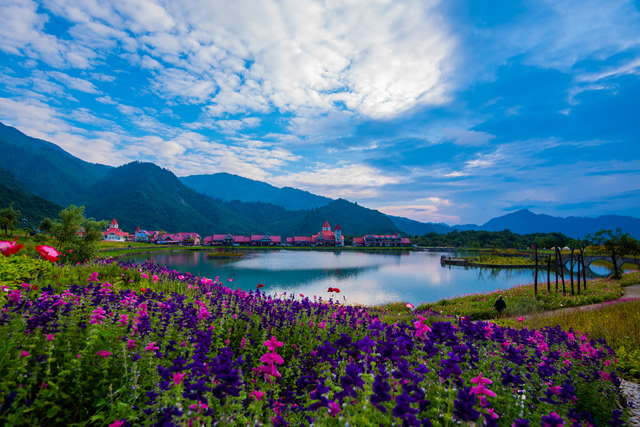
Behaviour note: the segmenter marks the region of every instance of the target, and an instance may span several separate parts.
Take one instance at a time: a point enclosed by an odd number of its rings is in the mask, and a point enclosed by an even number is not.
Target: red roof
[[[246,236],[232,236],[234,240],[234,243],[250,243],[251,241],[250,237]]]
[[[335,240],[335,238],[334,234],[330,231],[325,230],[320,232],[314,236],[313,237],[317,239],[318,237],[323,236],[321,237],[325,239],[323,240]]]
[[[312,238],[307,236],[295,236],[293,239],[294,242],[311,242],[312,240]]]
[[[401,238],[401,243],[404,244],[410,244],[410,239],[408,238]]]
[[[109,234],[115,234],[118,236],[129,236],[129,233],[121,231],[120,229],[108,229],[108,230],[103,232],[103,236],[107,236]]]
[[[364,238],[362,237],[354,237],[353,241],[354,245],[356,243],[364,243]]]
[[[212,240],[216,240],[218,241],[223,240],[228,237],[232,238],[234,237],[228,234],[215,234],[212,236]]]
[[[292,243],[294,242],[294,238],[290,237],[287,237],[287,243]]]
[[[281,243],[281,236],[270,236],[271,242],[272,243]]]
[[[335,228],[336,231],[339,230],[341,231],[341,228],[339,224],[337,224]]]
[[[323,226],[323,228],[328,227],[326,228],[330,228],[330,226],[327,220],[326,220]]]
[[[110,223],[110,225],[117,225],[117,222],[115,218],[114,217]]]
[[[138,226],[135,231],[135,232],[139,232],[141,230],[139,226]]]

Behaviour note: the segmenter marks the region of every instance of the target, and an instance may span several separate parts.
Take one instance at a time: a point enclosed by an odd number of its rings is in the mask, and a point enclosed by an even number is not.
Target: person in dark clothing
[[[500,295],[498,299],[495,301],[494,306],[494,307],[498,313],[498,317],[502,317],[501,316],[503,312],[506,308],[506,304],[502,298],[502,295]]]

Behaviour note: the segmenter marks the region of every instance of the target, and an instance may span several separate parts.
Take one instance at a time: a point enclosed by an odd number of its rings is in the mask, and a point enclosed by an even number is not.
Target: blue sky
[[[33,136],[51,141],[84,160],[117,166],[134,160],[151,161],[180,175],[228,172],[280,186],[291,186],[334,198],[342,197],[381,211],[426,222],[477,223],[522,208],[558,216],[640,215],[640,1],[506,1],[484,0],[331,1],[91,0],[4,0],[0,5],[0,121]]]

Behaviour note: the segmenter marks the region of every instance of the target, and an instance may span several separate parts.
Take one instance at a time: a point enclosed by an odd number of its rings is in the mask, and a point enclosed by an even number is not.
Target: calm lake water
[[[332,296],[327,291],[329,287],[339,288],[342,292],[337,296],[348,303],[357,303],[371,305],[395,301],[409,302],[417,305],[423,302],[433,302],[444,298],[508,288],[521,284],[533,283],[533,269],[496,269],[441,266],[440,257],[444,253],[409,251],[311,251],[281,250],[269,250],[243,251],[244,256],[232,259],[208,259],[205,251],[179,251],[150,253],[143,255],[125,257],[121,259],[140,262],[147,260],[183,272],[188,272],[213,279],[218,276],[228,287],[248,290],[256,288],[259,283],[264,285],[263,291],[274,294],[283,292],[327,299]],[[607,267],[597,267],[597,273],[604,274],[609,273]]]

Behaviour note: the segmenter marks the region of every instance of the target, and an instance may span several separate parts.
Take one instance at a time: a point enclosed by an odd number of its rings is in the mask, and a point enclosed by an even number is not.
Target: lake
[[[255,289],[258,284],[264,285],[263,291],[272,294],[285,292],[326,299],[333,295],[327,292],[329,287],[341,289],[338,299],[347,303],[372,305],[395,301],[410,302],[417,306],[424,302],[434,302],[443,298],[509,288],[521,284],[533,283],[533,269],[508,269],[449,266],[441,266],[439,257],[445,253],[403,250],[393,251],[362,251],[346,250],[324,251],[283,249],[279,250],[243,250],[244,256],[231,259],[207,258],[207,251],[162,251],[140,255],[122,256],[123,260],[142,262],[146,260],[183,272],[188,272],[213,279],[217,277],[226,285],[235,289]],[[600,274],[608,274],[608,268],[601,266],[593,269]],[[539,272],[540,281],[546,278],[546,273]]]

